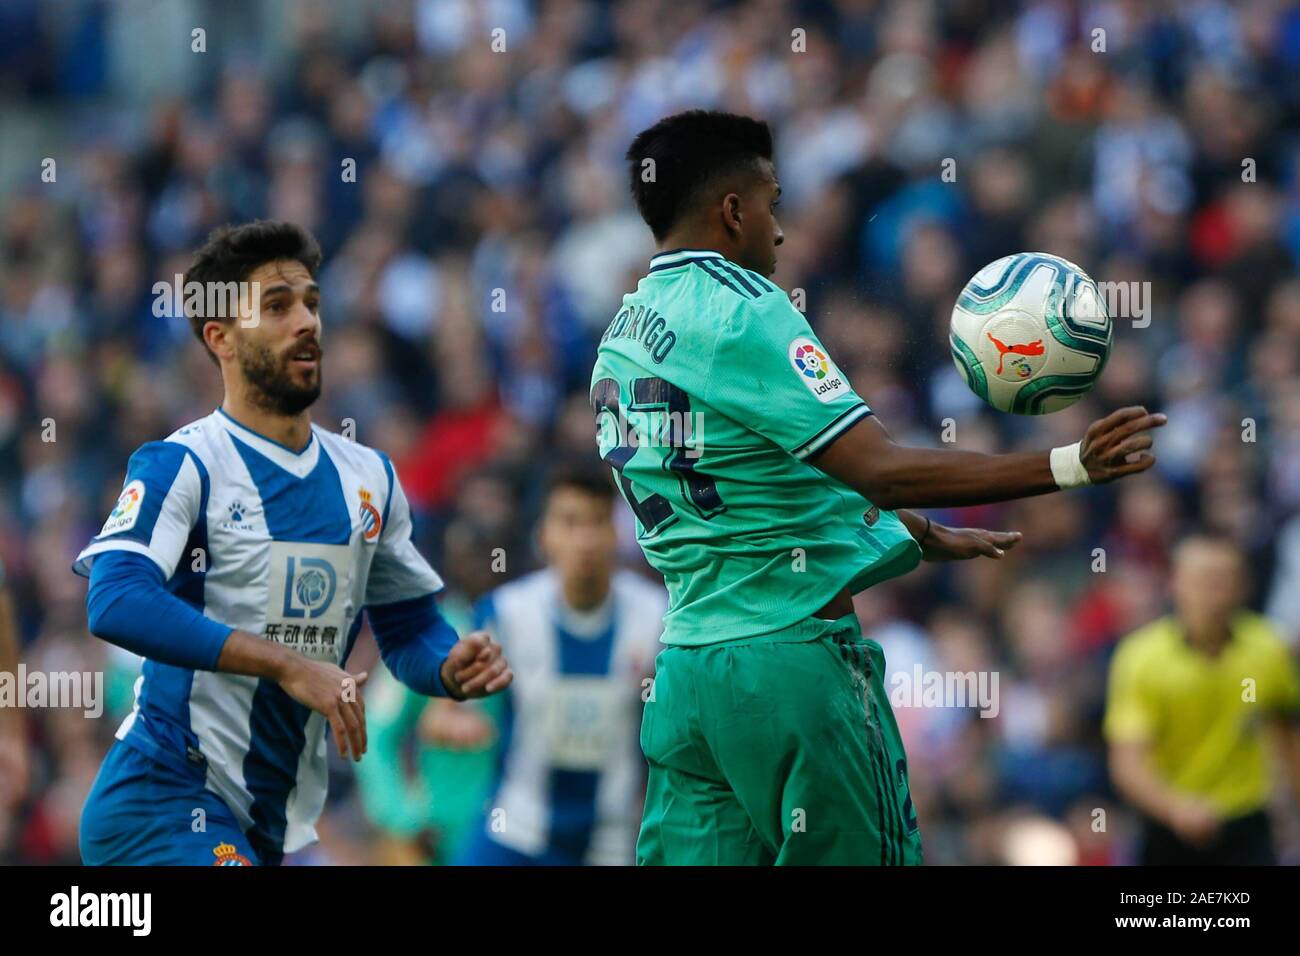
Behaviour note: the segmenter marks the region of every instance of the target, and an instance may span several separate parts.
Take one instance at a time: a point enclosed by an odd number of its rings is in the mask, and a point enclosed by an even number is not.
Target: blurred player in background
[[[481,827],[485,802],[495,785],[497,765],[495,720],[490,716],[501,712],[504,694],[462,703],[425,696],[400,683],[381,664],[367,686],[367,713],[370,747],[366,759],[354,767],[367,816],[377,832],[374,861],[382,865],[454,864]],[[490,528],[462,516],[445,531],[443,560],[447,589],[440,597],[440,610],[458,631],[472,629],[473,603],[498,582],[489,562],[482,560],[498,540]]]
[[[78,557],[74,569],[90,578],[87,606],[91,633],[145,657],[134,710],[123,723],[86,800],[79,844],[86,864],[272,865],[316,840],[314,825],[326,799],[326,725],[341,755],[359,761],[366,749],[365,707],[358,691],[367,678],[343,670],[366,610],[385,664],[398,679],[425,694],[463,698],[501,691],[512,678],[501,649],[479,633],[460,640],[434,602],[443,582],[413,546],[408,504],[387,456],[312,425],[308,410],[321,391],[320,249],[311,234],[291,223],[261,221],[217,230],[195,256],[185,279],[204,291],[239,287],[237,313],[190,309],[192,329],[220,368],[225,394],[220,409],[133,454],[121,496],[101,531]]]
[[[690,111],[666,118],[637,136],[626,153],[632,195],[660,250],[602,337],[590,387],[601,455],[612,467],[639,524],[638,539],[650,563],[663,573],[671,596],[653,701],[645,708],[641,741],[651,768],[637,861],[650,864],[920,864],[921,842],[908,788],[906,756],[883,681],[884,662],[880,644],[862,637],[851,595],[931,561],[1003,556],[1020,534],[947,527],[903,508],[972,505],[1042,494],[1139,473],[1153,466],[1151,429],[1165,422],[1141,407],[1125,408],[1091,425],[1081,441],[1048,451],[995,455],[897,445],[841,372],[789,297],[769,281],[784,236],[774,213],[781,194],[767,123],[729,113]]]
[[[559,465],[550,476],[536,540],[547,567],[496,589],[479,602],[475,624],[488,630],[510,658],[516,678],[501,703],[499,777],[484,825],[460,860],[467,865],[631,865],[645,783],[645,764],[637,743],[637,730],[659,640],[666,601],[662,588],[618,567],[613,489],[602,467],[579,462]],[[464,705],[443,703],[430,733],[450,742],[481,739],[489,728],[475,732]]]
[[[1300,680],[1287,648],[1268,620],[1243,608],[1247,573],[1241,551],[1227,539],[1193,535],[1175,548],[1171,586],[1174,612],[1122,639],[1112,661],[1104,729],[1109,745],[1111,771],[1117,790],[1145,816],[1141,862],[1145,865],[1261,865],[1275,862],[1268,806],[1274,782],[1270,749],[1277,748],[1297,797],[1300,792]]]
[[[367,815],[378,832],[374,861],[381,865],[447,865],[455,862],[481,824],[484,804],[495,780],[495,726],[490,716],[481,715],[480,708],[497,712],[501,695],[456,705],[448,698],[431,698],[407,688],[384,670],[367,685],[367,713],[369,732],[367,759],[356,765],[356,774]],[[447,617],[456,626],[461,622],[448,612]]]

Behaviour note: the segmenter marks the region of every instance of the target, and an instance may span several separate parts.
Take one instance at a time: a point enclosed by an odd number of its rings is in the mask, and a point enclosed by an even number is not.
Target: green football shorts
[[[649,765],[647,796],[637,847],[638,865],[912,865],[922,862],[921,841],[908,790],[906,756],[883,684],[884,655],[878,643],[864,639],[854,614],[832,622],[811,617],[774,634],[695,647],[671,646],[658,654],[653,689],[644,709],[640,741]]]

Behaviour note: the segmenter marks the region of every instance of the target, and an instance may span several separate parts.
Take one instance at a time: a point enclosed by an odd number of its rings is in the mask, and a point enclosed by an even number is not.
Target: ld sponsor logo
[[[332,604],[337,587],[337,575],[331,563],[322,558],[288,556],[286,560],[285,577],[286,585],[283,596],[283,616],[287,618],[316,618],[325,614]]]
[[[355,599],[353,592],[353,555],[349,546],[301,542],[271,542],[263,636],[307,655],[337,662],[345,651],[347,629],[353,618]]]

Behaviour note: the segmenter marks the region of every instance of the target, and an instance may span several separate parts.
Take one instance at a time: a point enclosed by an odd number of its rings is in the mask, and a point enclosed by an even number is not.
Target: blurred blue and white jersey
[[[360,629],[363,607],[413,599],[441,590],[442,581],[412,544],[409,506],[386,455],[315,427],[301,453],[252,432],[219,410],[160,441],[143,445],[130,459],[124,489],[104,527],[78,557],[74,568],[85,576],[97,555],[123,550],[147,556],[161,569],[168,590],[217,622],[265,637],[313,658],[342,666]],[[136,704],[116,735],[160,763],[205,769],[207,787],[227,803],[245,829],[290,853],[316,840],[314,825],[325,803],[327,719],[291,699],[273,680],[184,668],[146,659],[136,687]]]
[[[614,573],[610,594],[602,606],[587,613],[573,611],[563,602],[559,576],[545,569],[499,587],[478,603],[476,624],[489,630],[510,662],[515,677],[506,694],[499,783],[487,816],[485,836],[511,850],[543,862],[618,865],[633,863],[646,774],[638,739],[647,677],[652,675],[667,604],[665,590],[628,571]]]

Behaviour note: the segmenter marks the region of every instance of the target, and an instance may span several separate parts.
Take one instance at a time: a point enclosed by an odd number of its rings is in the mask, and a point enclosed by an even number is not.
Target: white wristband
[[[1090,478],[1080,456],[1081,442],[1076,442],[1070,445],[1053,448],[1050,453],[1050,466],[1053,477],[1059,488],[1066,489],[1078,487],[1090,484]]]

